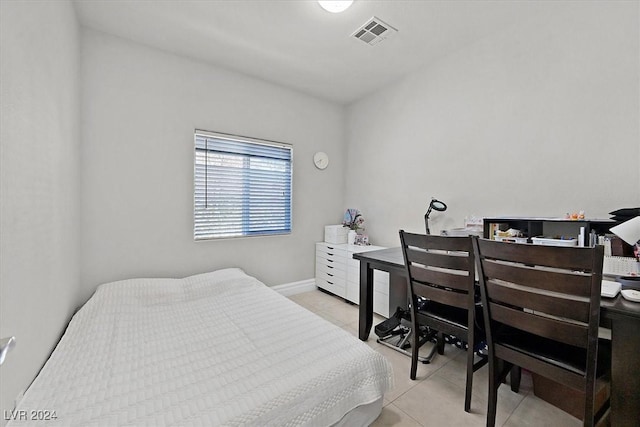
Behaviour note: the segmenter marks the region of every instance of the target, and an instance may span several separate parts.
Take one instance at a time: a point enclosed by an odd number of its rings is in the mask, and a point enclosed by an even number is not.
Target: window
[[[196,130],[195,135],[194,201],[194,240],[248,236],[282,234],[291,233],[292,163],[292,146],[286,144],[230,135],[207,132]]]

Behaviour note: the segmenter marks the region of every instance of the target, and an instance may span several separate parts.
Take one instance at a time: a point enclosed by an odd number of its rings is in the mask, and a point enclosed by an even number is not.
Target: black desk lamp
[[[440,211],[440,212],[444,211],[448,208],[447,207],[445,203],[434,198],[432,198],[427,211],[424,217],[425,220],[426,234],[430,234],[430,231],[428,222],[429,216],[432,210]]]

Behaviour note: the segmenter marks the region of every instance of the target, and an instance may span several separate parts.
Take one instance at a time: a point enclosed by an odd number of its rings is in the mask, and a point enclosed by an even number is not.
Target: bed
[[[382,409],[382,397],[393,385],[391,367],[385,358],[348,333],[282,296],[239,269],[225,269],[181,279],[132,279],[101,285],[92,297],[74,316],[51,356],[26,393],[16,409],[21,418],[10,421],[8,425],[42,424],[73,426],[176,425],[185,426],[250,425],[269,426],[306,425],[310,426],[369,425]]]

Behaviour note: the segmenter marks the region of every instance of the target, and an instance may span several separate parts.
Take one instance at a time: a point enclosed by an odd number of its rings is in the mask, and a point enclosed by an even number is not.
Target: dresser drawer
[[[342,285],[344,283],[344,279],[337,277],[331,273],[317,269],[316,272],[316,279],[321,279],[325,280],[334,284],[338,284]]]
[[[374,281],[387,284],[389,283],[389,273],[384,271],[376,270],[374,270]]]
[[[349,268],[351,268],[355,269],[359,271],[360,265],[360,261],[352,258],[353,257],[348,256],[346,260],[346,262]]]
[[[346,280],[347,272],[346,266],[339,258],[331,259],[324,258],[319,255],[316,258],[316,266],[324,266],[327,271],[332,270],[339,270],[344,273],[343,276]]]
[[[337,283],[333,281],[324,279],[325,278],[320,278],[316,277],[315,281],[317,286],[343,298],[345,297],[345,290],[344,283]]]
[[[374,288],[374,292],[386,295],[388,298],[389,291],[389,287],[388,282],[384,282],[374,281],[373,288]]]
[[[323,263],[329,265],[339,265],[339,268],[346,271],[346,266],[345,259],[337,255],[333,254],[327,254],[320,252],[316,252],[316,263]]]
[[[360,272],[359,267],[355,267],[352,265],[348,265],[347,270],[348,275],[347,273],[348,280],[355,283],[359,283],[359,278]]]
[[[389,299],[388,295],[378,292],[374,292],[373,301],[373,311],[376,313],[388,318],[390,314],[389,311]],[[395,306],[394,309],[395,311]]]
[[[388,296],[389,292],[389,273],[377,270],[374,270],[374,291],[382,293]]]
[[[335,256],[345,259],[347,258],[347,250],[343,247],[346,245],[334,245],[323,243],[317,243],[316,246],[316,251],[317,255],[325,254],[330,257]]]
[[[330,277],[334,277],[338,278],[343,281],[347,280],[346,279],[346,271],[342,269],[337,268],[333,265],[329,264],[329,265],[318,262],[316,264],[316,278],[320,272],[328,274]]]

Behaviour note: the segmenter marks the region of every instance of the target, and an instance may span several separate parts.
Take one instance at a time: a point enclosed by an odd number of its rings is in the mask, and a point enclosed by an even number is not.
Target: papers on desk
[[[601,296],[603,297],[612,298],[617,296],[621,289],[621,284],[618,282],[606,280],[602,280],[601,289]]]

